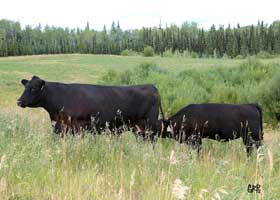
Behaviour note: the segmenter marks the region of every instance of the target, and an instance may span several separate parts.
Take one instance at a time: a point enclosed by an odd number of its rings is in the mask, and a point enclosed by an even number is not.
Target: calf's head
[[[173,136],[173,132],[171,131],[170,124],[170,120],[165,120],[161,119],[157,121],[157,128],[159,135],[159,137],[166,138],[172,138]]]
[[[37,107],[41,106],[43,100],[42,100],[44,88],[45,86],[45,81],[36,76],[33,76],[31,80],[22,79],[21,82],[24,86],[25,88],[22,95],[21,96],[17,101],[18,106],[23,107],[21,108],[30,107]]]

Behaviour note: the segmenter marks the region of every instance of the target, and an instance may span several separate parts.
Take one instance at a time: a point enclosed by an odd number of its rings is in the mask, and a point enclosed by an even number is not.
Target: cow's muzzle
[[[17,105],[23,108],[27,107],[26,106],[23,101],[18,99],[17,101]]]

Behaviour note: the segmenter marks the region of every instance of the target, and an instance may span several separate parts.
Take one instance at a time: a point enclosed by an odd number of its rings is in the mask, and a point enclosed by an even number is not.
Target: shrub
[[[150,72],[151,71],[156,68],[156,65],[153,63],[145,62],[147,63],[142,63],[136,68],[136,72],[135,73],[138,79],[139,78],[144,79],[148,77]]]
[[[129,49],[124,49],[121,53],[122,56],[129,56]]]
[[[241,64],[240,67],[241,70],[249,69],[253,69],[253,70],[259,67],[263,67],[263,65],[259,59],[258,60],[255,56],[251,56],[247,58],[246,61]]]
[[[274,56],[268,52],[264,51],[259,51],[261,52],[257,53],[256,57],[259,58],[264,59],[269,58],[273,58]]]
[[[174,50],[176,51],[172,54],[176,57],[182,57],[182,54],[179,50]]]
[[[191,58],[199,58],[199,57],[198,53],[194,52],[191,52]]]
[[[261,101],[262,105],[266,108],[266,114],[268,114],[270,118],[272,118],[274,121],[279,120],[280,120],[280,72],[278,72],[270,81],[262,86],[260,91],[261,91],[259,96],[260,96]]]
[[[112,84],[117,77],[117,75],[116,71],[115,71],[111,69],[107,71],[106,72],[102,77],[102,83],[108,83]]]
[[[116,81],[122,85],[128,85],[133,83],[133,74],[131,70],[126,70],[121,73],[120,74],[118,78],[120,79],[118,80]]]
[[[187,50],[185,50],[182,54],[183,57],[190,58],[199,58],[199,54],[195,52],[191,52]]]
[[[162,103],[166,116],[170,116],[183,107],[191,103],[221,102],[228,103],[259,103],[263,109],[265,120],[271,124],[275,123],[277,118],[280,118],[280,72],[274,76],[280,66],[279,64],[264,64],[254,57],[250,57],[239,66],[233,67],[220,67],[200,69],[188,69],[175,71],[160,67],[154,63],[148,62],[142,63],[134,67],[124,71],[115,71],[109,70],[107,74],[103,76],[103,80],[106,84],[123,85],[145,84],[150,83],[155,85],[159,90],[162,99]]]
[[[190,51],[186,50],[184,50],[183,53],[183,57],[190,58],[191,58],[191,54]]]
[[[145,62],[137,66],[132,69],[128,69],[120,72],[116,72],[115,70],[108,70],[103,76],[100,83],[102,84],[106,84],[113,85],[113,84],[118,85],[125,85],[134,84],[145,83],[146,80],[149,76],[151,72],[154,72],[159,74],[167,72],[164,69],[157,67],[155,63]]]
[[[140,54],[138,53],[137,52],[132,50],[133,49],[124,49],[121,53],[122,56],[136,56]]]
[[[229,57],[225,52],[222,57],[224,59],[228,59]]]
[[[173,57],[173,54],[171,49],[166,49],[163,53],[163,57]]]
[[[154,50],[151,46],[147,46],[146,48],[145,46],[143,53],[145,57],[152,57],[154,54]]]
[[[217,49],[215,48],[213,52],[213,58],[215,58],[215,59],[219,57]]]
[[[244,56],[240,55],[238,55],[234,58],[237,59],[244,59]]]

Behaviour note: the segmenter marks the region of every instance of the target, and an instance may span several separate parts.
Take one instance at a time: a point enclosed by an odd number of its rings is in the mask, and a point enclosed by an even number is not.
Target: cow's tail
[[[161,101],[160,99],[159,104],[160,111],[163,121],[165,121],[165,118],[164,113],[162,107]]]
[[[263,118],[262,109],[259,104],[254,104],[258,111],[259,111],[260,117],[260,124],[261,132],[263,135]]]
[[[159,105],[160,113],[163,121],[165,121],[165,118],[164,113],[162,107],[161,99],[161,95],[160,95],[158,90],[154,85],[154,89],[155,88],[157,92],[157,96]]]

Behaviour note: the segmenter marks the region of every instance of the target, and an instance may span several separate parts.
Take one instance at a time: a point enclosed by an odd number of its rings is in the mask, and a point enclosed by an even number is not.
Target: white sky
[[[7,19],[19,21],[24,28],[25,24],[34,26],[40,23],[44,26],[47,24],[57,26],[75,28],[77,27],[84,28],[88,20],[91,29],[102,30],[104,23],[109,30],[113,21],[120,21],[121,29],[130,29],[154,26],[158,26],[161,18],[163,27],[168,24],[174,23],[180,25],[185,21],[196,21],[201,27],[208,28],[213,24],[218,26],[222,24],[226,26],[230,23],[234,27],[238,22],[242,25],[256,24],[258,20],[264,20],[265,23],[271,23],[272,21],[280,19],[280,0],[195,0],[126,0],[47,0],[43,1],[39,0],[0,0],[0,19]]]

